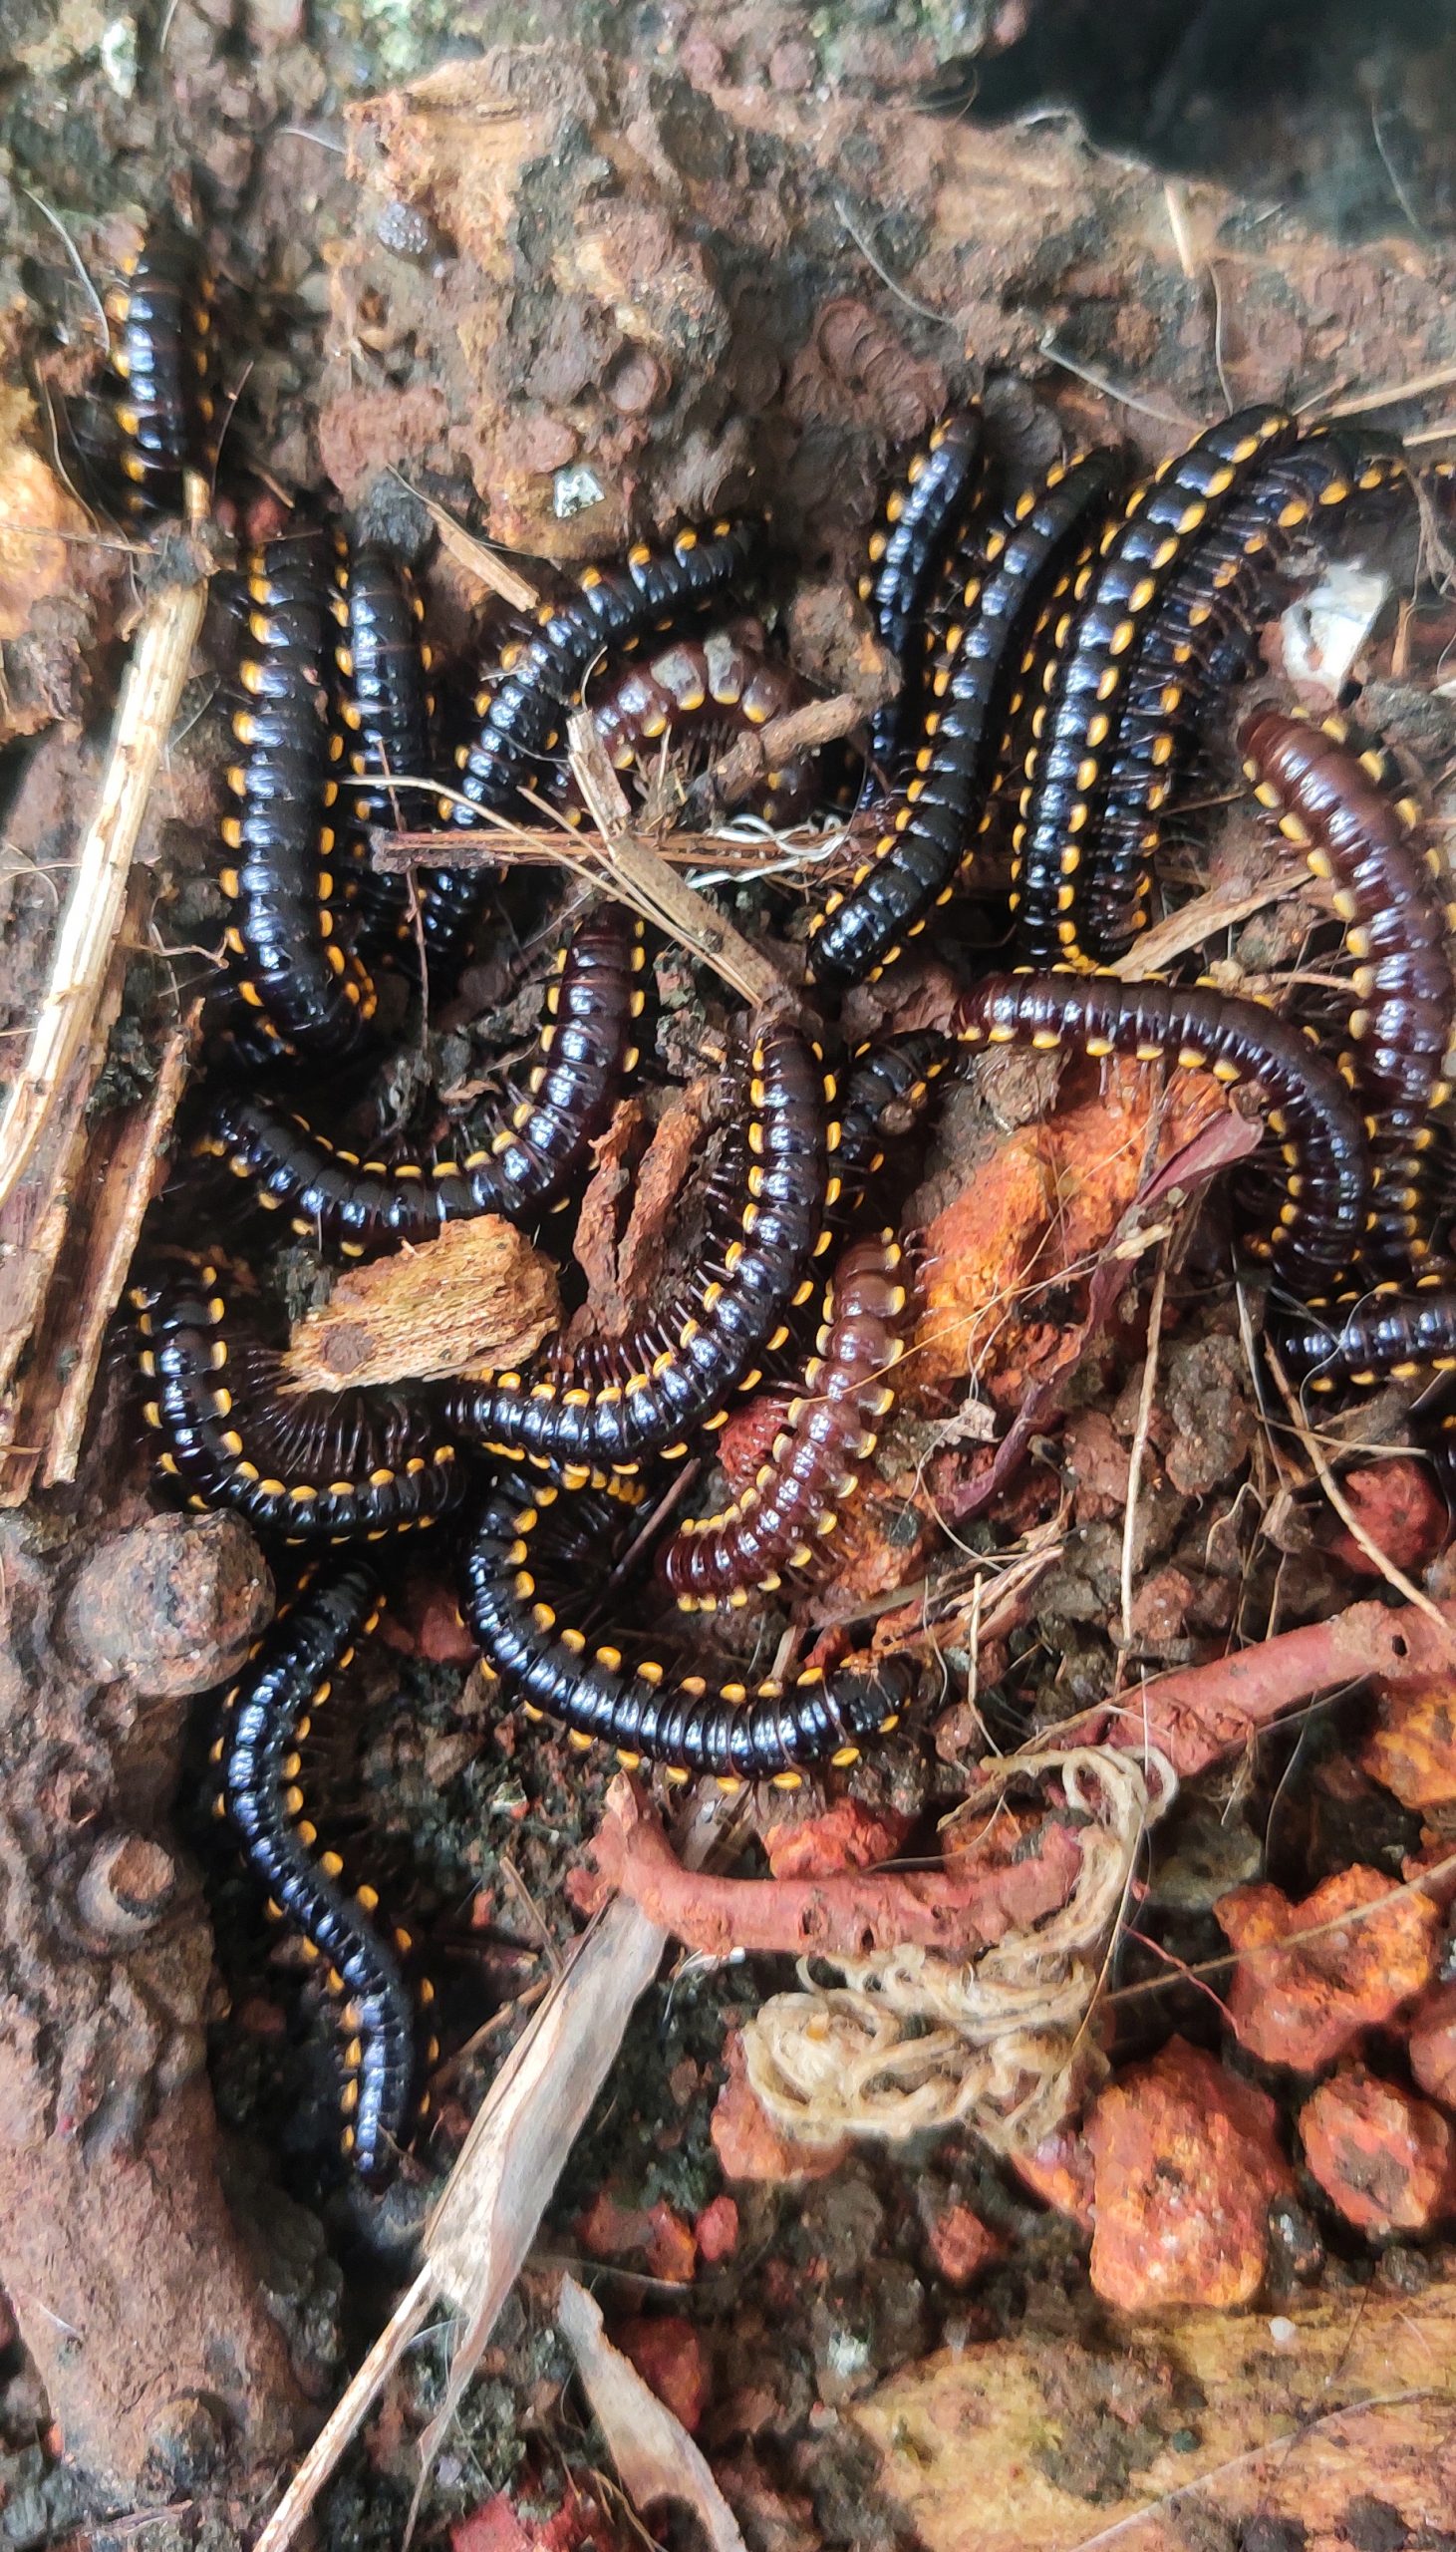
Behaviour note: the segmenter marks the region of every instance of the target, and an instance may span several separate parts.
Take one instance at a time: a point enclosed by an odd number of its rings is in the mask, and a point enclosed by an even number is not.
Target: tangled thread
[[[1031,1929],[1012,1933],[971,1960],[955,1963],[923,1948],[904,1945],[860,1960],[815,1961],[833,1967],[843,1983],[823,1986],[800,1961],[803,1991],[775,1996],[743,2030],[747,2078],[762,2107],[784,2133],[821,2143],[846,2134],[895,2142],[956,2124],[970,2125],[996,2152],[1030,2151],[1064,2121],[1104,2065],[1086,2027],[1138,1851],[1148,1827],[1171,1805],[1178,1783],[1170,1762],[1153,1749],[1140,1761],[1110,1749],[1080,1749],[1014,1757],[996,1768],[999,1790],[1015,1779],[1050,1777],[1073,1816],[1083,1818],[1081,1867],[1068,1902]]]

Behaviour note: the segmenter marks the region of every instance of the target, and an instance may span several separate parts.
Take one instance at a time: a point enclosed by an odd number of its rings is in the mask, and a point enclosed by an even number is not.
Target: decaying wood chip
[[[27,1049],[0,1115],[0,1205],[9,1199],[31,1163],[77,1059],[86,1048],[122,923],[134,851],[154,780],[178,707],[203,617],[207,590],[199,559],[197,581],[167,585],[146,605],[120,696],[98,802],[78,848],[69,896],[55,938],[48,984],[30,1033]]]
[[[202,1004],[199,998],[169,1036],[151,1092],[117,1119],[107,1116],[90,1127],[90,1152],[102,1161],[74,1289],[76,1316],[69,1341],[70,1367],[61,1384],[47,1437],[41,1476],[43,1486],[74,1481],[108,1327],[120,1301],[145,1215],[160,1175],[158,1166],[169,1144],[174,1116],[188,1076],[200,1025]]]
[[[576,2359],[578,2374],[626,2493],[640,2514],[671,2500],[685,2505],[697,2516],[713,2552],[746,2552],[743,2536],[704,2456],[672,2410],[650,2388],[626,2357],[606,2339],[601,2312],[592,2297],[568,2274],[562,2278],[556,2320]]]
[[[553,1263],[510,1225],[494,1215],[445,1226],[434,1241],[341,1275],[329,1302],[298,1324],[287,1352],[288,1390],[299,1391],[496,1371],[521,1366],[561,1322],[557,1276]]]

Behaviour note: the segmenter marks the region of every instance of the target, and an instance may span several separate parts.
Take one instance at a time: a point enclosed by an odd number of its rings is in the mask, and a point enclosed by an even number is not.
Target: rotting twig
[[[1284,1633],[1205,1665],[1179,1669],[1148,1682],[1125,1701],[1103,1703],[1043,1736],[1059,1745],[1109,1743],[1134,1753],[1146,1741],[1166,1755],[1182,1780],[1191,1778],[1224,1756],[1241,1751],[1255,1735],[1289,1710],[1335,1689],[1375,1677],[1397,1686],[1449,1674],[1456,1637],[1456,1603],[1435,1604],[1419,1611],[1367,1599],[1322,1622]]]
[[[1150,1433],[1157,1376],[1168,1259],[1166,1242],[1160,1247],[1149,1312],[1145,1356],[1132,1442],[1129,1457],[1120,1566],[1120,1640],[1117,1673],[1119,1687],[1132,1643],[1133,1584],[1137,1514],[1142,1472]]]
[[[806,703],[744,733],[694,781],[688,794],[690,803],[735,805],[766,773],[799,754],[816,750],[847,735],[864,717],[863,704],[849,693]]]
[[[76,1295],[82,1311],[71,1345],[75,1357],[55,1410],[40,1478],[46,1487],[74,1481],[93,1391],[109,1323],[122,1294],[145,1215],[151,1198],[154,1169],[170,1139],[172,1123],[192,1060],[203,1005],[198,999],[168,1038],[150,1096],[129,1114],[110,1144],[102,1192],[98,1198]]]
[[[723,1957],[735,1948],[800,1956],[866,1956],[878,1948],[918,1944],[951,1958],[966,1957],[1045,1918],[1068,1900],[1081,1866],[1080,1844],[1069,1826],[1047,1821],[1032,1852],[1011,1864],[987,1863],[968,1853],[927,1871],[868,1871],[805,1879],[743,1880],[705,1875],[685,1868],[639,1787],[625,1773],[615,1776],[608,1794],[607,1813],[592,1845],[596,1872],[578,1871],[568,1892],[587,1906],[614,1889],[690,1948]]]
[[[1292,869],[1257,888],[1236,895],[1214,890],[1202,893],[1141,935],[1134,948],[1113,964],[1111,971],[1126,980],[1135,980],[1165,969],[1173,960],[1274,903],[1287,899],[1308,885],[1308,879]]]
[[[628,2359],[606,2339],[601,2312],[592,2297],[569,2275],[562,2275],[556,2320],[576,2359],[579,2378],[607,2443],[624,2490],[633,2507],[643,2513],[664,2502],[681,2502],[696,2514],[712,2552],[747,2552],[743,2537],[707,2461],[671,2408],[651,2390]]]
[[[1410,399],[1456,382],[1456,364],[1447,363],[1395,384],[1388,384],[1369,392],[1355,393],[1330,403],[1318,411],[1326,421],[1361,415]]]
[[[122,687],[100,798],[83,840],[26,1056],[0,1116],[0,1207],[10,1198],[35,1153],[65,1079],[85,1040],[121,924],[133,854],[199,634],[207,592],[204,575],[162,587],[146,606]]]

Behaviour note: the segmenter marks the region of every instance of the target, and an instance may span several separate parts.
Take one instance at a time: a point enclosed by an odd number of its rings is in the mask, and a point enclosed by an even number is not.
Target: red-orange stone
[[[1456,2203],[1456,2131],[1436,2107],[1354,2065],[1322,2085],[1304,2106],[1298,2123],[1309,2169],[1340,2213],[1359,2230],[1374,2235],[1425,2232]]]
[[[700,2259],[710,2267],[719,2265],[735,2251],[739,2233],[738,2209],[734,2200],[724,2192],[710,2202],[699,2215],[694,2227]]]
[[[1364,1769],[1414,1811],[1440,1808],[1456,1802],[1456,1682],[1444,1678],[1406,1687],[1387,1687],[1380,1695],[1380,1725],[1365,1744],[1361,1757]]]
[[[1181,2304],[1230,2309],[1256,2297],[1266,2274],[1269,2206],[1274,2196],[1293,2187],[1292,2174],[1275,2138],[1276,2105],[1266,2092],[1230,2074],[1207,2054],[1176,2038],[1149,2063],[1131,2068],[1100,2094],[1084,2130],[1095,2164],[1091,2283],[1102,2300],[1130,2312]]]
[[[1388,1561],[1406,1572],[1420,1571],[1442,1546],[1450,1529],[1446,1502],[1436,1486],[1426,1464],[1411,1457],[1398,1457],[1348,1470],[1340,1483],[1362,1527]],[[1356,1575],[1375,1579],[1382,1574],[1378,1564],[1347,1531],[1341,1530],[1330,1543],[1331,1554]]]
[[[700,2333],[692,2322],[680,2315],[633,2317],[616,2326],[612,2337],[657,2397],[664,2402],[690,2434],[697,2432],[710,2396],[710,2373]]]
[[[1307,1899],[1296,1903],[1268,1883],[1241,1887],[1220,1898],[1213,1911],[1238,1955],[1228,2009],[1239,2043],[1263,2061],[1314,2073],[1348,2050],[1365,2029],[1383,2025],[1430,1980],[1442,1923],[1437,1907],[1422,1893],[1402,1893],[1399,1883],[1366,1866],[1357,1865],[1322,1882]]]
[[[927,2242],[941,2282],[957,2291],[965,2291],[1004,2251],[1005,2245],[966,2202],[951,2202],[933,2213],[927,2221]]]
[[[1448,2109],[1456,2110],[1456,1982],[1435,1985],[1417,2006],[1410,2022],[1408,2049],[1411,2072],[1420,2088]]]
[[[651,2232],[646,2246],[648,2267],[653,2276],[673,2284],[692,2283],[697,2267],[697,2247],[692,2227],[664,2200],[659,2200],[650,2211]]]
[[[1092,2227],[1094,2174],[1092,2157],[1084,2136],[1069,2128],[1060,2128],[1047,2137],[1031,2152],[1012,2155],[1012,2167],[1032,2196],[1047,2207],[1073,2217],[1086,2231]]]

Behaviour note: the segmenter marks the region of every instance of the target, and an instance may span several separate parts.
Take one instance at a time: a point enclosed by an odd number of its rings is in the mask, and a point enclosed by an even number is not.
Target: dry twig
[[[593,855],[580,861],[581,867],[710,965],[754,1008],[783,1000],[788,989],[774,967],[662,859],[655,848],[632,830],[630,808],[590,713],[577,710],[568,721],[571,771],[597,828],[597,837],[574,835],[573,848]]]

